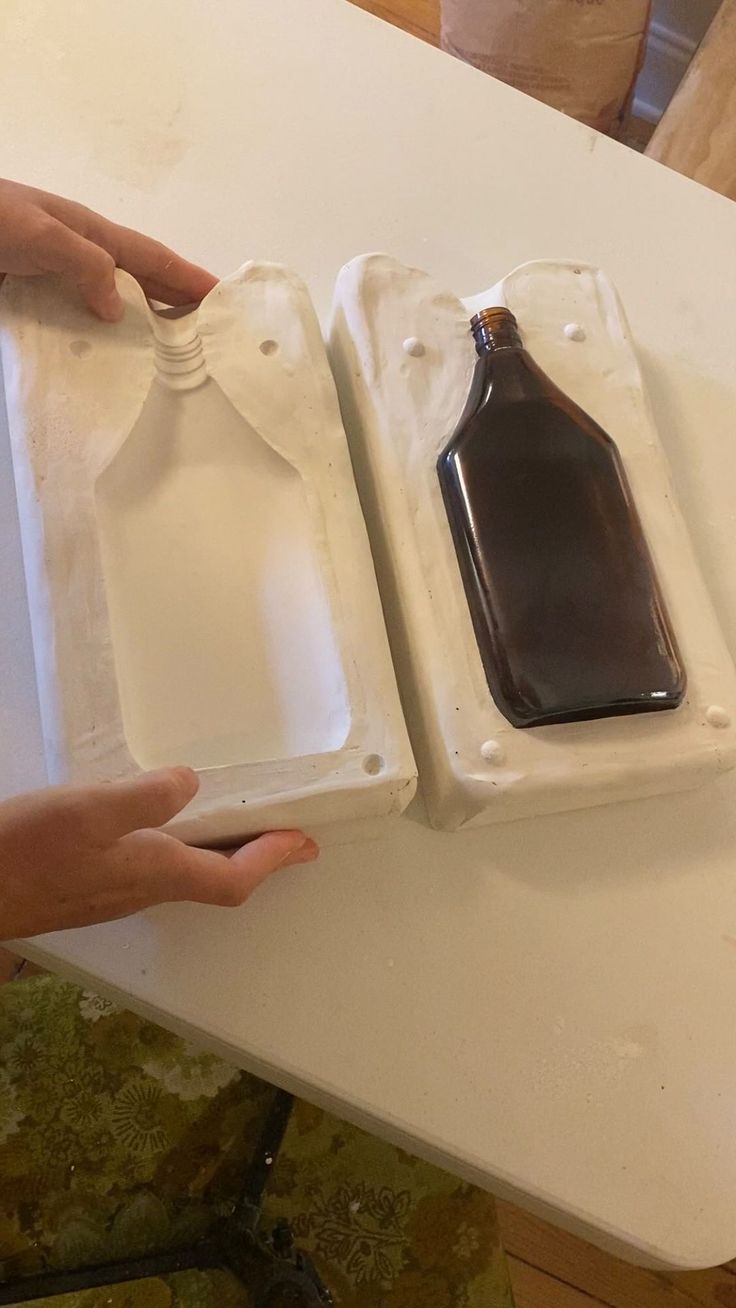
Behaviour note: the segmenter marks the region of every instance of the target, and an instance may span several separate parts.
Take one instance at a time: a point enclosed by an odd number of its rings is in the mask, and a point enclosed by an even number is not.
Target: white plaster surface
[[[547,260],[528,263],[464,303],[427,275],[382,255],[356,257],[337,279],[330,340],[332,361],[377,564],[398,675],[430,817],[437,827],[449,830],[693,788],[717,777],[736,763],[736,729],[727,721],[714,722],[711,704],[736,706],[736,673],[698,569],[644,389],[628,326],[614,289],[602,271],[580,263]],[[497,707],[488,688],[459,571],[436,470],[437,459],[456,430],[470,387],[477,356],[468,325],[470,314],[495,304],[507,305],[516,316],[529,352],[552,379],[614,438],[622,455],[687,671],[687,699],[677,711],[626,716],[526,730],[515,729]],[[408,359],[401,342],[422,340],[422,353]],[[499,744],[491,759],[481,743],[490,739]]]
[[[201,793],[170,829],[195,842],[225,841],[280,825],[318,829],[348,823],[402,811],[414,792],[414,769],[396,692],[370,554],[324,347],[306,289],[295,276],[277,265],[249,264],[212,291],[197,311],[161,318],[151,310],[133,278],[117,274],[128,307],[121,325],[96,324],[55,279],[7,280],[2,299],[0,334],[44,733],[51,780],[84,782],[125,775],[137,769],[185,762],[201,772]]]
[[[96,929],[49,936],[22,947],[35,957],[351,1118],[633,1257],[673,1265],[714,1265],[736,1255],[736,1041],[736,783],[733,774],[697,791],[446,835],[406,820],[375,844],[328,850],[318,864],[273,878],[240,913],[182,905]],[[656,419],[700,565],[732,652],[736,650],[735,385],[736,325],[728,289],[736,283],[736,212],[732,203],[579,126],[339,0],[220,0],[216,12],[195,0],[96,0],[7,0],[3,8],[4,172],[73,196],[153,234],[224,275],[250,251],[300,270],[325,323],[338,267],[361,251],[383,249],[465,294],[491,284],[529,258],[574,256],[606,269],[625,303]],[[42,783],[44,773],[10,459],[0,448],[0,781],[5,792]]]

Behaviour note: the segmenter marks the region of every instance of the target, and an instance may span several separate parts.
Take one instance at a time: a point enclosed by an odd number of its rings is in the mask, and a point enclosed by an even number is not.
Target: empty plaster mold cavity
[[[173,389],[157,378],[131,434],[95,484],[102,559],[125,732],[130,752],[143,767],[158,767],[180,756],[199,769],[340,751],[348,735],[351,720],[348,693],[322,569],[304,480],[296,468],[264,441],[230,403],[214,380],[206,377],[195,390]]]
[[[463,302],[422,273],[379,255],[356,258],[341,271],[336,286],[330,342],[331,358],[378,571],[397,672],[430,818],[436,827],[455,829],[696,787],[736,764],[736,675],[695,561],[643,386],[628,326],[614,289],[599,269],[563,262],[526,263],[489,290]],[[435,462],[456,428],[470,388],[476,358],[468,321],[471,314],[494,304],[512,309],[531,354],[552,379],[613,437],[621,452],[687,669],[689,695],[677,711],[526,729],[514,729],[495,706],[483,671],[439,487]]]
[[[362,821],[400,812],[414,793],[415,771],[396,690],[372,564],[332,379],[308,292],[296,276],[275,265],[249,264],[213,290],[199,308],[155,313],[132,278],[117,274],[127,313],[115,327],[97,323],[51,279],[9,281],[3,293],[0,337],[45,741],[51,779],[84,782],[128,775],[139,769],[186,762],[202,774],[199,797],[170,828],[193,842],[226,841],[274,827],[305,826],[327,839],[371,831]]]

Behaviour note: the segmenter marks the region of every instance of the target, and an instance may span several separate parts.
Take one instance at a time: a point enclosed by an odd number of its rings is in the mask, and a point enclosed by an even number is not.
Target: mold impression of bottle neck
[[[173,390],[195,389],[208,378],[202,343],[197,328],[197,306],[188,305],[180,308],[160,309],[151,308],[150,317],[155,346],[155,359],[161,383]]]

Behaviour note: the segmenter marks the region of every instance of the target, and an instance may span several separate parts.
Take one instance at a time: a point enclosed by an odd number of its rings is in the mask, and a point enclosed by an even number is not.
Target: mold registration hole
[[[385,766],[385,761],[382,756],[375,754],[368,754],[363,761],[363,769],[369,776],[377,776],[382,772]]]
[[[155,768],[178,760],[201,769],[322,754],[342,748],[350,727],[349,697],[312,512],[301,476],[249,426],[210,377],[198,390],[177,392],[155,383],[133,430],[95,484],[97,519],[117,679],[127,746],[141,766]]]
[[[270,356],[278,352],[279,347],[277,342],[272,339],[268,339],[261,342],[259,347],[260,351],[263,355]]]

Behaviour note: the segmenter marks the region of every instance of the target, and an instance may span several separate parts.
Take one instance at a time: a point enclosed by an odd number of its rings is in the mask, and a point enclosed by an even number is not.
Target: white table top
[[[736,777],[704,792],[451,836],[434,835],[409,819],[391,840],[327,854],[318,865],[274,878],[242,912],[175,905],[105,927],[47,937],[26,947],[30,956],[124,999],[132,1006],[472,1179],[522,1200],[633,1256],[675,1265],[712,1265],[736,1254]],[[734,289],[736,285],[736,207],[363,14],[341,0],[156,0],[66,0],[6,0],[2,15],[4,104],[0,172],[70,195],[160,237],[224,275],[249,256],[282,259],[305,275],[324,314],[337,266],[356,253],[379,247],[425,268],[463,295],[477,291],[529,257],[568,256],[600,263],[617,283],[627,307],[698,553],[732,648],[736,649]],[[0,725],[0,786],[5,793],[44,781],[9,458],[4,439],[0,472]]]

